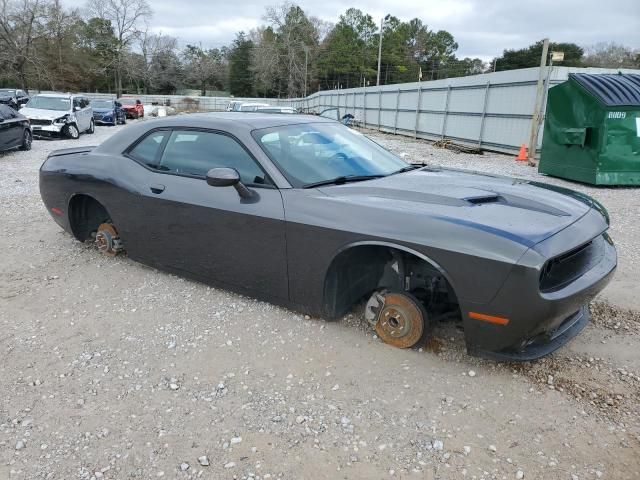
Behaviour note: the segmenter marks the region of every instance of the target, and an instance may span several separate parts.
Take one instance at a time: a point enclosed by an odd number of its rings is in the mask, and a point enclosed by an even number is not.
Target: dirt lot
[[[593,321],[581,336],[548,359],[530,364],[501,364],[471,358],[464,352],[461,331],[444,325],[424,350],[402,351],[381,344],[354,314],[332,324],[143,267],[124,257],[106,258],[60,231],[41,205],[37,184],[38,167],[50,149],[98,143],[120,128],[101,128],[77,141],[36,141],[32,151],[0,155],[0,221],[6,233],[0,237],[0,387],[0,479],[121,479],[132,478],[293,479],[409,478],[444,479],[640,479],[640,288],[632,275],[638,270],[638,195],[636,190],[574,187],[594,195],[612,210],[612,231],[620,252],[620,272],[600,302],[592,306]],[[412,159],[531,177],[534,172],[502,155],[462,156],[398,137],[380,136],[380,140]]]

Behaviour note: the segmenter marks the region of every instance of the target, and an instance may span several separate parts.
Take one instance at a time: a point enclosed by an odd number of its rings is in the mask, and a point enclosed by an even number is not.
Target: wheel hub
[[[104,223],[98,227],[95,239],[96,244],[99,250],[103,253],[114,256],[123,250],[121,241],[115,228],[112,224]]]
[[[425,330],[425,324],[426,320],[421,307],[417,304],[417,300],[408,295],[401,293],[376,293],[378,301],[382,295],[382,302],[378,303],[377,308],[378,311],[374,328],[379,337],[386,343],[401,348],[409,348],[417,344],[421,339]]]

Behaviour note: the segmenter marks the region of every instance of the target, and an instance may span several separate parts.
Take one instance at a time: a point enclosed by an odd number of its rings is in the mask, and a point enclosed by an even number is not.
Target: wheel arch
[[[91,234],[100,224],[112,219],[106,207],[92,195],[87,193],[74,193],[69,199],[67,208],[69,225],[71,232],[76,239],[82,242],[86,241],[91,238]]]
[[[427,255],[404,245],[385,241],[365,240],[346,244],[335,252],[325,272],[323,279],[323,286],[322,307],[325,315],[331,318],[336,318],[345,313],[364,295],[376,289],[370,283],[373,277],[369,277],[354,287],[353,285],[346,289],[346,293],[342,293],[342,298],[339,298],[342,285],[338,282],[344,282],[344,279],[340,280],[337,276],[349,261],[358,261],[359,252],[368,253],[363,249],[372,249],[381,254],[394,252],[398,252],[407,255],[424,262],[443,277],[457,296],[457,290],[455,284],[446,269]],[[378,257],[368,266],[370,270],[382,267],[387,264],[388,256],[382,263]]]

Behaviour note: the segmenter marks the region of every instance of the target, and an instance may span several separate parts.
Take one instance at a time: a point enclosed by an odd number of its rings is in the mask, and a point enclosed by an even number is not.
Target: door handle
[[[160,184],[154,184],[149,187],[152,193],[156,194],[160,194],[165,190],[165,186]]]

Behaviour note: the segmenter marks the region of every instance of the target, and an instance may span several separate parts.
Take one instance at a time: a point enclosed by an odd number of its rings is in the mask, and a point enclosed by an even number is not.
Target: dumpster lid
[[[627,106],[640,106],[640,74],[597,74],[573,73],[568,76],[574,80],[603,104],[610,107]]]

